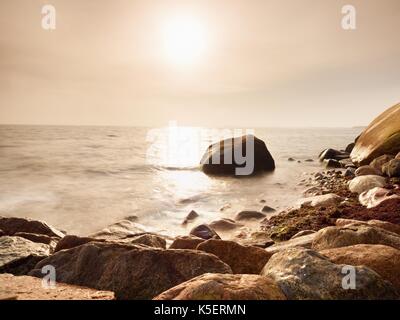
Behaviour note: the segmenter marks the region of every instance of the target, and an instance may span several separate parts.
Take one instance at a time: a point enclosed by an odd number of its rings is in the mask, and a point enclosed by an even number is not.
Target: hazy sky
[[[365,125],[383,110],[400,101],[400,0],[181,0],[0,0],[0,123],[30,124],[127,125],[161,126],[175,119],[180,125],[253,127],[282,126],[342,126]],[[341,29],[342,5],[353,4],[357,11],[357,30],[348,31]],[[56,9],[56,31],[46,31],[41,28],[41,9],[44,4],[52,4]],[[178,30],[172,28],[172,36],[165,31],[177,22]],[[190,48],[180,41],[189,35]],[[176,62],[181,58],[190,60],[185,64]]]

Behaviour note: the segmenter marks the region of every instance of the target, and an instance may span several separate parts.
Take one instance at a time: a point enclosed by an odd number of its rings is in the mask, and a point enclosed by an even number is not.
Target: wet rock
[[[270,278],[257,275],[240,275],[218,274],[204,274],[170,289],[156,297],[155,300],[284,300],[286,299],[280,288]]]
[[[57,283],[55,287],[45,288],[42,284],[42,279],[26,276],[14,276],[11,274],[0,274],[0,300],[6,299],[9,300],[114,300],[114,293],[110,291],[100,291],[83,287],[74,286],[61,283]]]
[[[331,262],[328,258],[312,250],[301,248],[292,248],[274,254],[264,268],[261,274],[265,276],[270,277],[275,281],[284,293],[287,298],[293,300],[345,300],[360,299],[364,300],[393,299],[399,298],[393,285],[383,279],[375,272],[363,266],[358,266],[354,267],[356,278],[356,285],[355,289],[345,289],[343,286],[344,277],[348,272],[342,273],[347,270],[345,265],[336,264]]]
[[[50,253],[50,246],[40,243],[36,243],[21,237],[11,236],[0,237],[0,273],[10,273],[16,275],[22,275],[26,274],[41,260],[47,257]]]
[[[187,216],[183,222],[183,225],[185,225],[194,220],[198,217],[199,217],[199,215],[196,211],[192,210]]]
[[[344,200],[343,198],[337,195],[333,194],[324,194],[326,195],[321,195],[308,198],[307,198],[300,200],[298,204],[301,206],[305,206],[318,207],[322,206],[326,207],[330,206],[334,206],[338,204]]]
[[[295,160],[296,159],[289,157],[291,158],[288,158],[289,163],[290,162],[294,162]]]
[[[382,166],[382,172],[387,176],[391,178],[394,177],[400,177],[400,160],[396,159],[394,159],[390,161]]]
[[[365,165],[360,167],[355,171],[355,175],[358,176],[372,175],[376,175],[381,176],[382,174],[382,172],[369,165]]]
[[[349,158],[349,154],[348,153],[333,149],[329,148],[321,152],[320,156],[319,154],[319,159],[320,161],[329,160],[335,160],[337,161]]]
[[[383,279],[388,281],[400,292],[400,250],[388,246],[380,245],[369,245],[362,244],[358,245],[350,246],[339,248],[323,250],[320,253],[329,258],[329,260],[337,264],[344,264],[357,266],[362,265],[371,269],[380,275]]]
[[[303,192],[303,194],[304,196],[309,198],[314,196],[321,195],[322,195],[322,191],[321,188],[315,187],[311,187],[309,188]]]
[[[350,154],[354,148],[355,146],[355,142],[354,142],[352,143],[351,143],[346,147],[345,152],[349,153]]]
[[[311,248],[312,246],[313,241],[315,237],[316,233],[310,233],[312,234],[298,236],[287,241],[275,243],[275,244],[265,249],[269,253],[273,254],[280,251],[289,249],[290,248],[302,247],[303,248]]]
[[[344,177],[349,178],[354,178],[356,176],[355,171],[357,171],[353,168],[349,168],[345,171],[344,176]]]
[[[147,234],[145,234],[137,235],[133,237],[128,237],[126,240],[127,243],[135,244],[139,244],[154,248],[158,248],[165,249],[166,247],[166,239],[158,235],[145,233]]]
[[[209,225],[210,227],[215,230],[220,231],[226,231],[233,230],[244,225],[240,224],[239,224],[235,221],[231,219],[224,218],[213,221]]]
[[[368,191],[374,188],[379,187],[384,187],[386,184],[386,179],[383,177],[375,175],[364,175],[366,176],[361,176],[357,177],[350,181],[349,185],[349,189],[352,193],[356,193],[360,194],[366,191]]]
[[[265,206],[262,208],[262,212],[265,213],[271,213],[276,212],[276,209],[273,208],[269,206]]]
[[[267,216],[263,213],[256,211],[241,211],[235,216],[235,220],[239,221],[257,219],[262,219],[266,217]]]
[[[263,141],[251,135],[240,137],[232,138],[221,141],[208,147],[208,148],[201,161],[202,170],[207,174],[214,175],[230,175],[234,176],[255,174],[260,172],[271,171],[275,170],[275,162]],[[247,168],[245,169],[246,164],[243,164],[236,160],[234,154],[234,152],[247,155],[247,159],[253,156],[251,161],[247,164]],[[247,144],[252,145],[254,148],[245,149]],[[251,162],[253,162],[254,166],[251,166]]]
[[[342,164],[337,160],[333,159],[327,159],[323,161],[324,166],[327,168],[342,168]]]
[[[170,249],[192,249],[192,250],[196,249],[199,244],[205,241],[204,239],[192,236],[179,236],[181,237],[176,237],[169,248]]]
[[[394,198],[400,198],[398,195],[392,194],[394,193],[390,190],[383,188],[378,187],[364,192],[360,194],[359,198],[359,202],[364,206],[368,208],[372,208],[377,206],[383,202]]]
[[[397,249],[400,249],[400,236],[392,232],[387,231],[381,228],[363,223],[355,223],[341,227],[329,227],[322,229],[316,233],[312,246],[313,249],[317,250],[321,250],[342,247],[360,244],[378,244],[391,246]]]
[[[220,239],[220,237],[209,225],[205,224],[202,224],[197,226],[190,231],[190,235],[193,236],[203,239],[207,240],[210,239]]]
[[[243,246],[233,241],[213,240],[209,240],[199,244],[197,249],[215,255],[231,267],[233,273],[240,274],[259,274],[260,272],[271,256],[271,254],[260,248],[251,246]]]
[[[387,163],[394,159],[394,156],[386,154],[376,158],[370,163],[370,167],[374,168],[376,170],[382,174],[383,170],[383,166]]]
[[[362,165],[370,163],[374,159],[382,155],[389,154],[395,154],[399,152],[400,148],[400,103],[387,110],[378,117],[366,128],[357,141],[351,155],[352,160],[358,164]]]
[[[64,235],[62,232],[41,221],[34,220],[22,218],[8,217],[0,217],[0,229],[7,235],[11,236],[18,232],[34,234],[41,235],[46,235],[52,237],[62,238]]]
[[[314,162],[314,160],[312,159],[306,159],[305,162]]]
[[[41,277],[41,268],[46,265],[53,265],[57,271],[57,280],[65,283],[79,285],[97,289],[114,291],[117,299],[150,299],[164,291],[183,282],[205,273],[231,273],[231,268],[214,256],[203,252],[191,250],[164,250],[134,245],[123,245],[115,243],[96,243],[92,242],[67,250],[62,250],[43,260],[36,265],[35,269],[29,273],[33,276]]]

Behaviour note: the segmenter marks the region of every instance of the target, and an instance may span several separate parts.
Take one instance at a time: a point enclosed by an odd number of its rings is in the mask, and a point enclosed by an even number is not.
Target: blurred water
[[[197,166],[203,152],[209,144],[233,133],[228,130],[196,128],[176,128],[153,129],[126,127],[73,127],[51,126],[0,126],[0,215],[27,217],[43,220],[67,232],[83,235],[97,230],[127,216],[136,215],[142,224],[164,230],[171,234],[184,234],[188,231],[181,225],[182,220],[192,208],[201,215],[199,221],[208,221],[222,217],[231,217],[240,209],[260,209],[262,198],[270,206],[281,209],[291,206],[300,196],[304,188],[297,186],[303,173],[321,170],[317,157],[320,151],[327,147],[342,149],[360,133],[360,128],[316,129],[255,129],[256,136],[264,140],[275,159],[277,168],[274,173],[254,178],[210,178],[199,171]],[[286,161],[290,156],[302,163]],[[222,212],[218,209],[228,204],[229,208]],[[303,162],[310,157],[316,162]]]

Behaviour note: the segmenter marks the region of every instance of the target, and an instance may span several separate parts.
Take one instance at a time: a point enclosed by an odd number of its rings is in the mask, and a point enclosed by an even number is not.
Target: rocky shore
[[[231,299],[240,300],[252,299],[263,300],[341,299],[400,299],[400,162],[400,104],[379,117],[352,143],[343,150],[326,149],[318,156],[326,170],[304,176],[300,182],[304,189],[304,196],[295,207],[278,213],[265,204],[263,210],[238,212],[234,219],[224,218],[205,224],[196,225],[197,212],[192,211],[182,224],[194,226],[188,234],[173,238],[165,235],[146,232],[135,217],[129,217],[94,234],[83,237],[68,235],[44,222],[27,219],[0,217],[0,299],[114,299],[198,300],[202,299],[223,300]],[[57,288],[53,289],[42,287],[42,279],[48,266],[55,267]],[[263,155],[271,157],[264,144],[260,143]],[[256,231],[245,227],[249,223],[259,226]],[[218,166],[212,166],[212,173],[218,172]],[[230,168],[223,168],[224,173],[234,171]],[[378,135],[380,127],[383,133]]]

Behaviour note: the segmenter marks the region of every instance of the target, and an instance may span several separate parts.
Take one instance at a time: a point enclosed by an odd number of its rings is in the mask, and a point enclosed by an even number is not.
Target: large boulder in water
[[[207,174],[214,175],[220,175],[247,176],[262,172],[271,171],[275,170],[275,164],[274,160],[263,141],[252,135],[247,135],[241,137],[231,138],[218,142],[209,146],[201,161],[202,170]]]
[[[373,121],[361,135],[356,144],[351,154],[351,158],[353,162],[362,165],[368,164],[373,160],[381,155],[388,154],[396,155],[400,150],[400,104],[397,104],[384,112]]]

